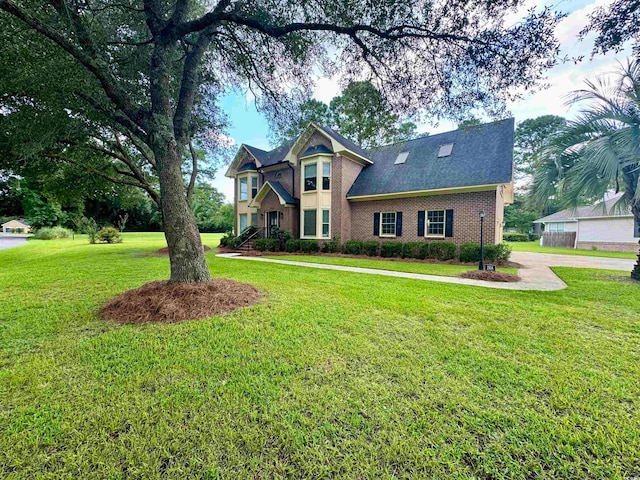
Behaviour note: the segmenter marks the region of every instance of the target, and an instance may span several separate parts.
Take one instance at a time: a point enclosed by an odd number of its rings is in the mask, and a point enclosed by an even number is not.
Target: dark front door
[[[279,212],[277,211],[271,211],[267,213],[267,234],[270,238],[272,234],[272,230],[279,227]]]

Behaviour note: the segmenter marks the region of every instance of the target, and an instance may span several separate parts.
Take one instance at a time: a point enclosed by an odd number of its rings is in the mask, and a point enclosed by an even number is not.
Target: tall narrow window
[[[317,212],[314,208],[313,210],[304,210],[303,217],[303,237],[315,237],[317,230]]]
[[[381,227],[380,231],[382,236],[396,236],[396,212],[385,212],[381,214]]]
[[[247,200],[248,198],[248,186],[247,179],[248,178],[244,177],[239,179],[239,199],[242,200]]]
[[[239,217],[239,233],[242,233],[247,227],[247,214],[240,214]]]
[[[330,189],[331,164],[327,162],[323,162],[325,163],[322,163],[322,176],[323,174],[322,183],[322,187],[325,191]]]
[[[312,164],[305,165],[304,170],[304,191],[313,191],[317,189],[317,164],[314,163]]]
[[[258,214],[256,213],[252,213],[251,216],[251,226],[257,227],[258,225]]]
[[[433,211],[427,211],[427,236],[444,237],[445,235],[445,210],[437,210]]]
[[[325,238],[329,238],[330,234],[330,210],[326,209],[322,209],[322,237]]]
[[[252,199],[256,197],[257,196],[258,188],[258,178],[256,177],[251,177],[251,197]]]

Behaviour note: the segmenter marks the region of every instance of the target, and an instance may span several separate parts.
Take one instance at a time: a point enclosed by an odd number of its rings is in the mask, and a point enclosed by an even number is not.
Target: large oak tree
[[[226,120],[218,102],[226,90],[240,88],[252,90],[260,108],[281,115],[312,86],[312,77],[318,73],[341,74],[344,81],[371,80],[396,112],[403,115],[457,116],[471,108],[500,109],[508,99],[537,84],[558,53],[553,31],[559,16],[550,10],[531,12],[516,24],[505,23],[505,15],[515,12],[523,2],[519,0],[430,1],[369,0],[231,0],[209,1],[183,0],[0,0],[0,119],[0,146],[3,157],[15,169],[61,161],[84,167],[88,173],[142,188],[161,206],[173,282],[199,282],[210,278],[188,197],[195,186],[200,161],[192,146],[212,150],[221,146]]]

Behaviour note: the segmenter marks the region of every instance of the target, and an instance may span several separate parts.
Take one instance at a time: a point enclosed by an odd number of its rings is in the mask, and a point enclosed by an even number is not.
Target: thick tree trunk
[[[200,236],[192,210],[186,200],[186,193],[181,168],[181,156],[174,139],[163,150],[163,157],[158,163],[160,187],[160,199],[162,211],[165,236],[168,246],[171,270],[170,282],[175,283],[185,282],[190,283],[204,282],[211,279],[208,267],[205,258]]]

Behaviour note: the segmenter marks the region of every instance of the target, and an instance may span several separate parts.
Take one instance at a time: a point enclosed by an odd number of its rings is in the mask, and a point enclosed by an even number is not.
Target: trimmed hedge
[[[300,249],[300,240],[296,239],[290,239],[286,242],[285,247],[285,251],[287,252],[294,253],[299,251]]]
[[[511,247],[503,243],[501,244],[487,244],[484,248],[484,260],[490,262],[505,261],[509,260],[511,252]],[[462,262],[478,262],[480,258],[480,247],[479,243],[473,242],[469,242],[462,245],[460,249],[459,260]]]
[[[461,245],[459,255],[459,260],[462,262],[478,262],[480,258],[480,244],[476,242],[468,242]]]
[[[259,251],[270,251],[274,252],[278,250],[278,240],[274,238],[260,238],[254,241],[254,248]]]
[[[529,241],[538,241],[540,239],[540,235],[533,233],[531,233],[527,236],[529,237]]]
[[[433,242],[429,244],[429,258],[432,258],[443,261],[454,259],[456,255],[456,245],[452,242]]]
[[[319,242],[316,240],[301,240],[300,243],[300,248],[302,252],[307,253],[315,253],[319,251]]]
[[[402,253],[403,249],[403,243],[395,241],[384,241],[381,245],[381,251],[380,249],[381,256],[385,258],[400,257]]]
[[[349,240],[343,244],[342,249],[343,254],[358,255],[362,254],[363,250],[363,242],[359,240]]]
[[[424,259],[428,256],[429,252],[429,243],[425,242],[408,242],[403,245],[402,254],[402,258],[407,258]]]
[[[341,249],[340,235],[336,235],[330,240],[322,242],[322,252],[327,253],[340,253]]]
[[[526,242],[530,241],[530,236],[529,234],[510,232],[512,233],[504,233],[503,236],[503,241],[520,242]]]
[[[380,251],[380,242],[374,240],[372,241],[367,241],[363,243],[363,249],[362,253],[368,256],[378,256]]]

